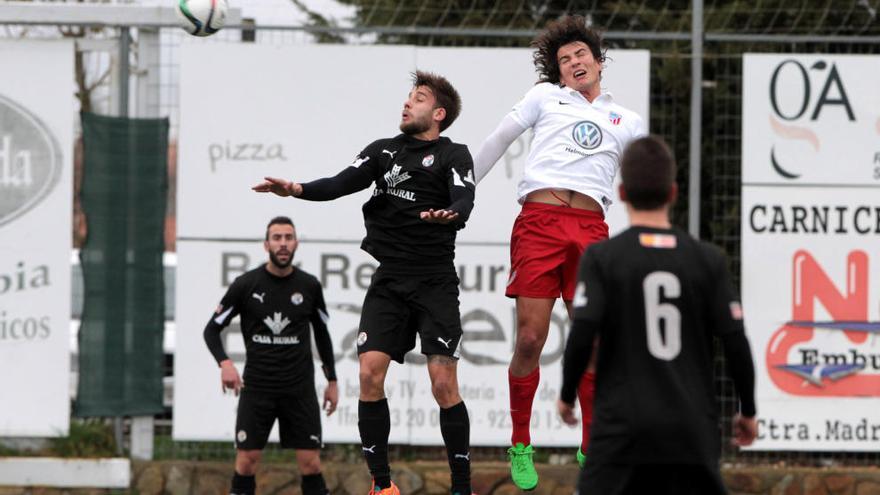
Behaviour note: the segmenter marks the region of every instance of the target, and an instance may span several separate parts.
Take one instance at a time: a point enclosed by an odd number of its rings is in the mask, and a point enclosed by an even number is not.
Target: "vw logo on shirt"
[[[581,121],[574,125],[572,133],[573,140],[581,147],[590,150],[595,149],[602,143],[602,132],[600,127],[591,121]]]

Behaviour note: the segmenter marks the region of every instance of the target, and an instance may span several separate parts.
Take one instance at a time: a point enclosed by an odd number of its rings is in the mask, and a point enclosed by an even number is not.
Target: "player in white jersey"
[[[551,314],[556,298],[563,297],[570,314],[580,257],[587,245],[608,238],[608,228],[603,216],[612,202],[612,186],[623,150],[629,142],[648,133],[641,116],[616,103],[611,94],[601,90],[601,75],[605,58],[600,34],[586,27],[586,20],[580,16],[568,16],[550,23],[533,41],[535,66],[541,78],[488,137],[476,155],[474,168],[478,182],[484,177],[512,143],[529,127],[534,134],[523,178],[518,187],[518,200],[524,207],[515,222],[511,238],[511,267],[506,296],[516,298],[517,328],[515,348],[509,369],[510,403],[513,428],[510,447],[511,475],[516,485],[523,490],[533,490],[539,481],[532,459],[533,452],[529,431],[533,399],[539,384],[539,359],[548,334]],[[582,443],[577,455],[582,466],[589,437],[594,379],[590,369],[585,375],[578,389],[583,421]]]

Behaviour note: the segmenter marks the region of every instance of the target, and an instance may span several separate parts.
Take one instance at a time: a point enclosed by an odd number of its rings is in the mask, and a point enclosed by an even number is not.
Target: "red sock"
[[[595,387],[595,373],[591,372],[586,372],[583,376],[580,382],[577,393],[582,417],[582,434],[581,453],[586,454],[589,443],[591,426]]]
[[[522,377],[516,377],[508,372],[510,397],[510,406],[513,429],[511,439],[511,444],[515,445],[520,442],[524,445],[530,445],[530,433],[529,431],[533,400],[539,384],[540,376],[540,368],[536,367],[534,371],[527,375]]]

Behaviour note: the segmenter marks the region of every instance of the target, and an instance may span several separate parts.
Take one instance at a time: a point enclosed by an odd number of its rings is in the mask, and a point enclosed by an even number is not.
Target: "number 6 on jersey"
[[[667,302],[661,302],[661,295],[668,299],[678,298],[681,294],[680,281],[676,275],[670,272],[656,271],[646,276],[643,282],[643,291],[645,306],[645,311],[648,351],[655,357],[662,360],[670,361],[677,357],[681,350],[681,314],[676,306]],[[661,321],[664,322],[665,336],[661,332]]]

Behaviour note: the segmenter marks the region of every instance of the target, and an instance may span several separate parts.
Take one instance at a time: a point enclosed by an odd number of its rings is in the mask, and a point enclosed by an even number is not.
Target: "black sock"
[[[303,495],[327,495],[329,492],[326,487],[324,478],[320,472],[315,474],[307,475],[302,475],[301,487]]]
[[[391,482],[388,455],[388,440],[390,432],[390,414],[387,399],[371,402],[359,401],[358,410],[359,421],[358,425],[362,442],[362,450],[372,476],[377,488],[382,489],[390,487]]]
[[[440,424],[441,432],[447,452],[448,459],[451,471],[452,493],[462,495],[471,495],[469,447],[469,418],[467,409],[463,401],[447,409],[440,408]]]
[[[255,495],[255,475],[247,476],[241,475],[235,472],[232,481],[230,493],[232,495]]]

